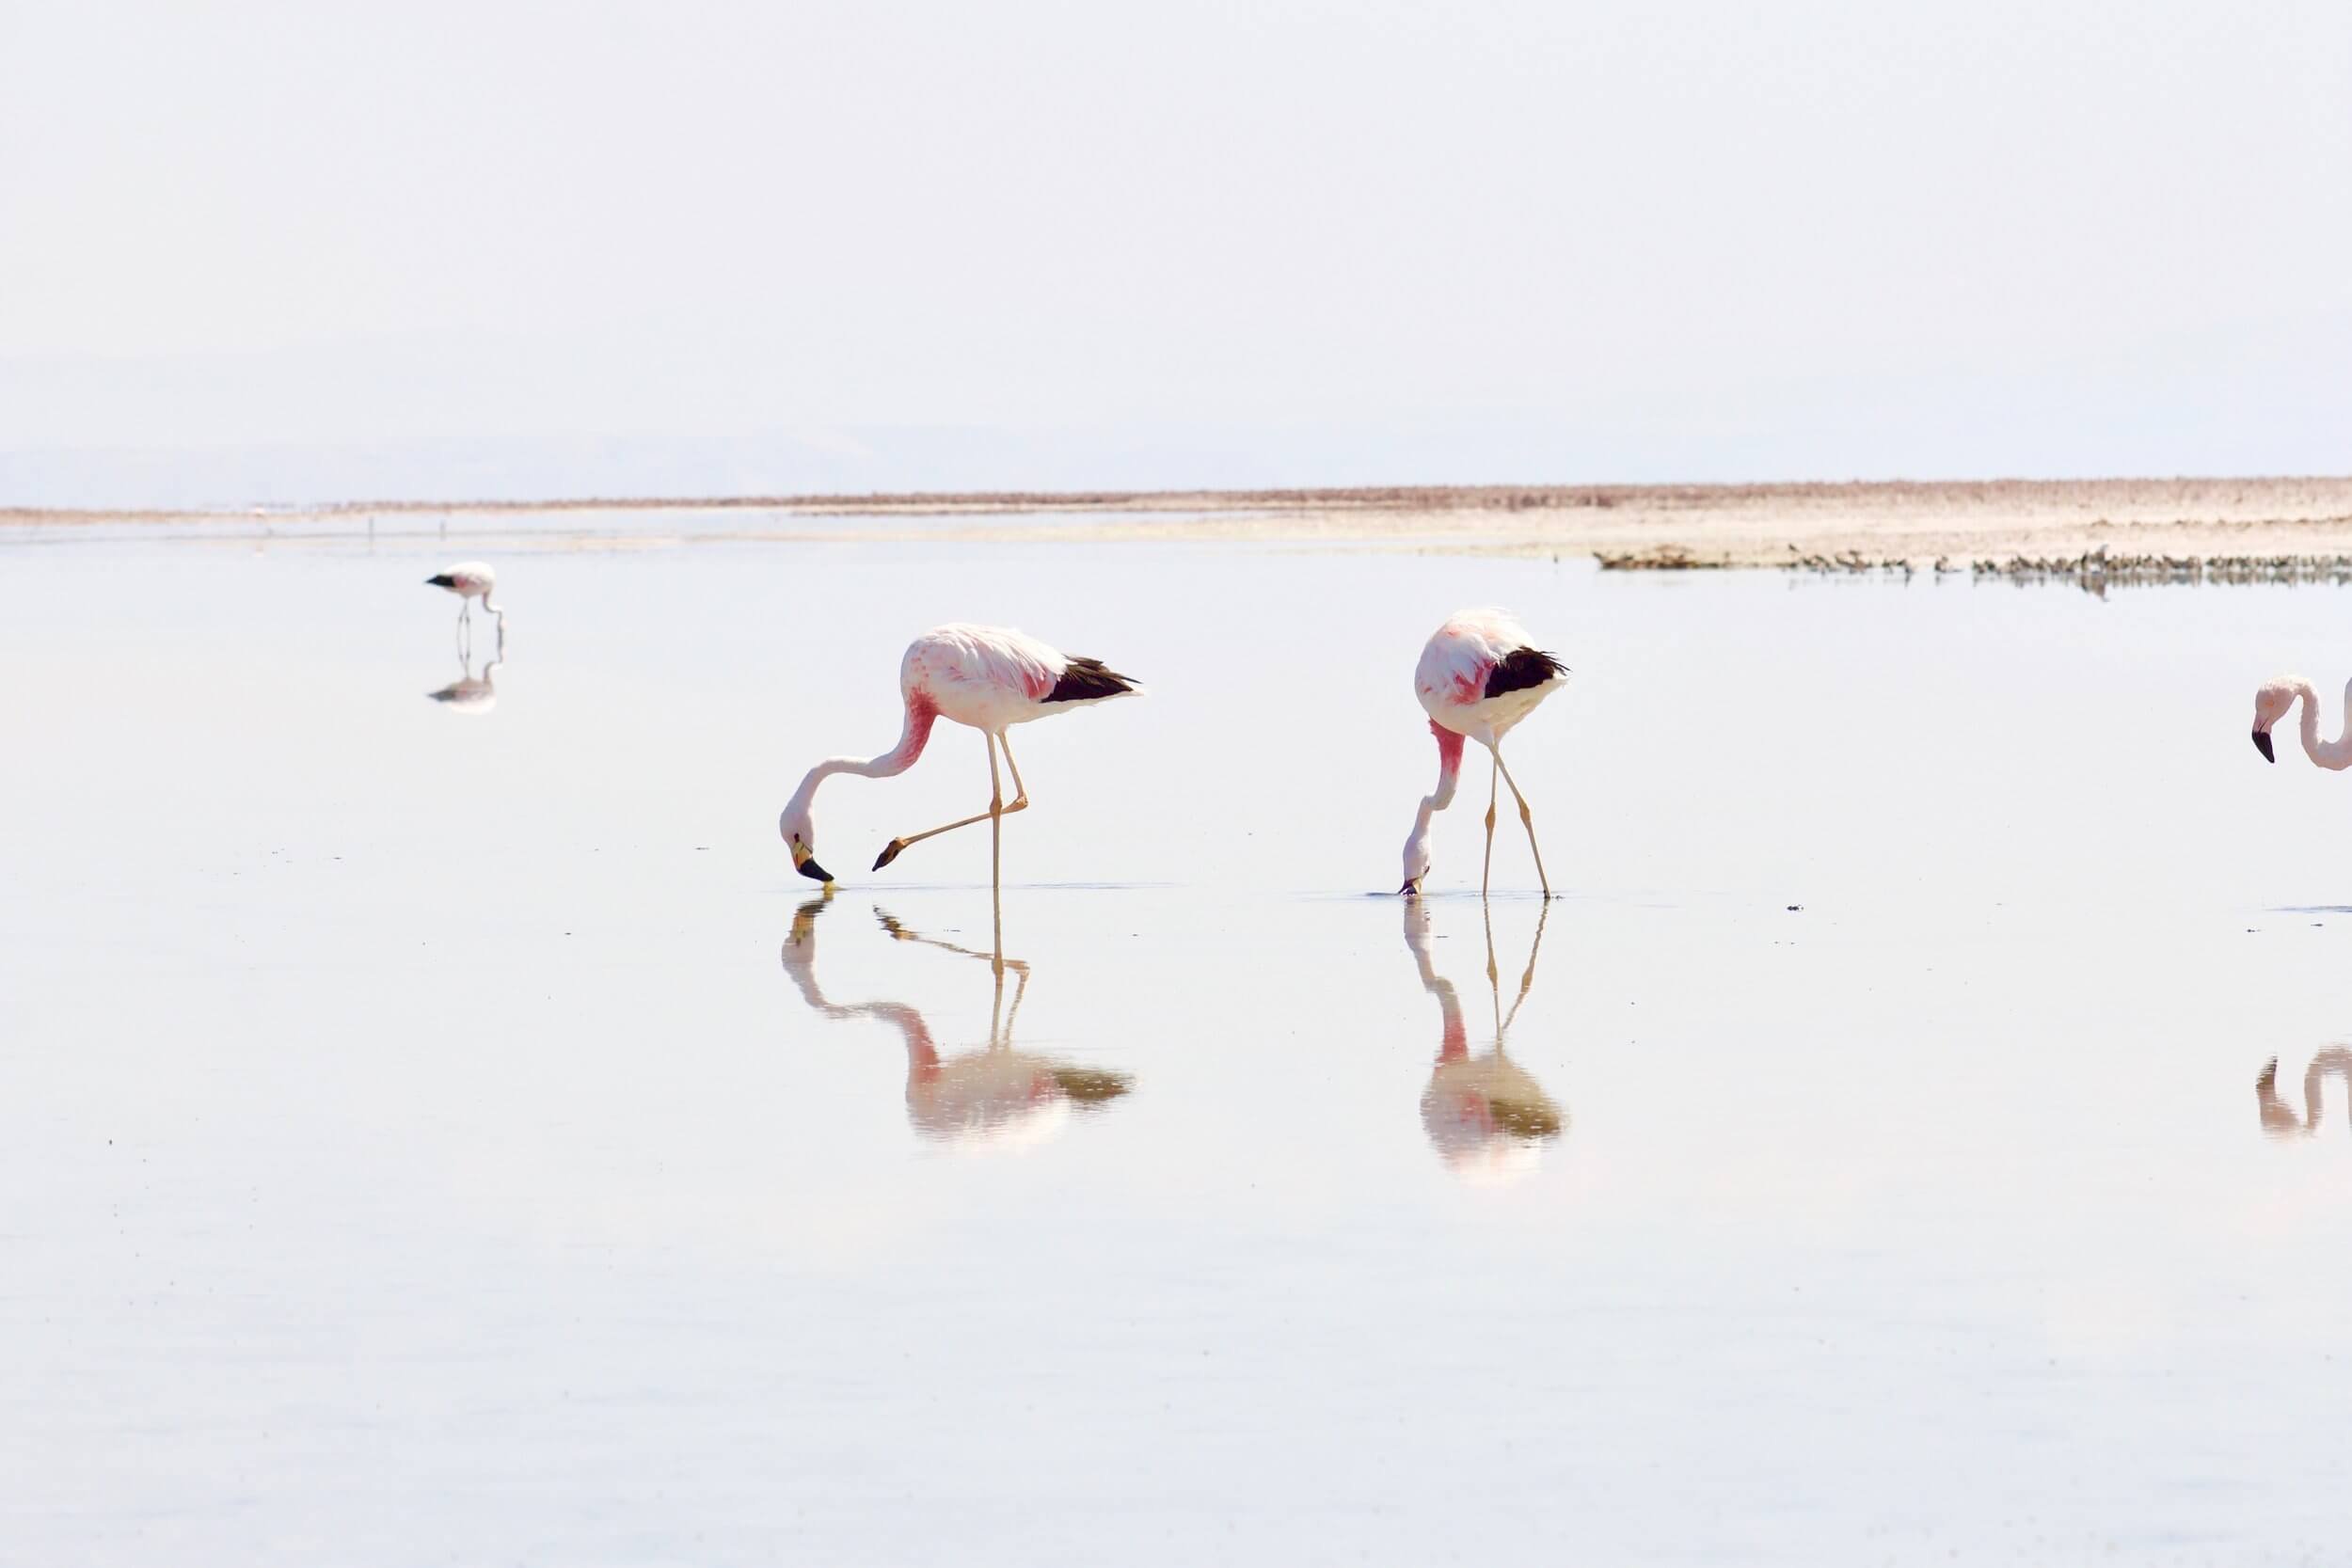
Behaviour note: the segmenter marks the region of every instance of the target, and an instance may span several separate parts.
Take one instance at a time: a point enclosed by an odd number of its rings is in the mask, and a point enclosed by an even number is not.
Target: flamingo
[[[2301,704],[2299,731],[2303,749],[2313,764],[2328,770],[2342,770],[2352,766],[2352,683],[2347,683],[2345,693],[2345,725],[2338,739],[2329,743],[2319,739],[2317,699],[2311,683],[2298,677],[2287,677],[2265,684],[2256,693],[2252,742],[2267,761],[2275,763],[2276,758],[2270,732],[2299,698]]]
[[[469,627],[472,602],[479,597],[486,612],[496,615],[498,637],[502,647],[505,611],[491,601],[495,584],[495,571],[489,564],[476,561],[458,562],[425,579],[427,585],[440,588],[458,595],[461,600],[459,625]]]
[[[1006,735],[1009,727],[1136,692],[1139,688],[1095,658],[1066,656],[1015,629],[952,624],[926,631],[908,645],[899,667],[904,716],[901,737],[893,749],[873,758],[832,757],[817,763],[806,774],[781,813],[779,826],[797,871],[828,885],[834,877],[817,861],[811,806],[818,784],[836,772],[878,778],[901,774],[921,755],[936,718],[943,717],[982,731],[987,739],[993,796],[986,810],[933,829],[891,839],[872,864],[882,870],[915,843],[986,819],[992,826],[992,882],[996,881],[1000,866],[1002,816],[1026,809],[1029,800]],[[1001,745],[1017,791],[1011,802],[1004,801],[995,753]]]
[[[1437,741],[1440,767],[1436,791],[1422,799],[1403,853],[1403,895],[1418,895],[1432,864],[1427,841],[1434,812],[1448,808],[1454,796],[1466,737],[1488,747],[1493,764],[1482,879],[1482,897],[1489,886],[1496,810],[1496,777],[1511,788],[1531,844],[1545,898],[1551,896],[1532,822],[1532,811],[1500,757],[1502,737],[1563,683],[1569,671],[1554,655],[1534,647],[1529,634],[1505,611],[1488,609],[1457,611],[1428,640],[1414,675],[1416,690]]]

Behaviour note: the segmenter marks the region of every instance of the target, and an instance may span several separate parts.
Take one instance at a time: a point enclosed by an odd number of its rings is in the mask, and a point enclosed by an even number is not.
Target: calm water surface
[[[1597,575],[1579,564],[1197,547],[697,544],[646,552],[511,546],[498,557],[514,618],[503,660],[456,657],[449,601],[419,581],[466,541],[136,536],[0,546],[8,835],[0,839],[0,1560],[52,1563],[1368,1562],[2334,1561],[2352,1556],[2340,1452],[2352,1390],[2352,1006],[2332,981],[2352,953],[2352,784],[2247,745],[2253,685],[2296,668],[2328,690],[2352,669],[2352,594],[2319,588],[2128,592]],[[812,759],[896,738],[896,656],[914,630],[954,617],[1013,623],[1144,678],[1152,694],[1019,732],[1034,808],[1008,823],[1003,973],[996,972],[983,829],[860,874],[882,842],[986,803],[978,737],[946,726],[908,777],[828,784],[817,817],[834,896],[790,874],[774,816]],[[1383,898],[1436,755],[1408,688],[1419,642],[1447,610],[1510,604],[1577,672],[1512,745],[1563,899],[1544,908],[1506,800],[1491,907],[1476,898],[1481,778],[1438,826],[1431,899]]]

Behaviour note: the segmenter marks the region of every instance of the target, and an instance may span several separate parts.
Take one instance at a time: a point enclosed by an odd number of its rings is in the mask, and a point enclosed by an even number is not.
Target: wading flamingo
[[[1436,790],[1422,800],[1403,854],[1403,895],[1416,895],[1432,864],[1427,841],[1434,814],[1451,805],[1458,781],[1465,738],[1475,739],[1490,750],[1494,775],[1511,787],[1530,840],[1545,898],[1551,896],[1532,822],[1532,811],[1499,756],[1502,737],[1563,683],[1569,671],[1554,655],[1534,648],[1527,632],[1500,610],[1470,610],[1456,612],[1427,641],[1417,668],[1414,686],[1438,743],[1440,768]],[[1490,777],[1490,801],[1486,816],[1486,856],[1482,870],[1482,896],[1489,886],[1497,787]]]
[[[427,585],[440,588],[458,595],[461,600],[459,625],[469,627],[472,602],[479,597],[485,611],[497,617],[497,634],[502,647],[505,611],[491,601],[495,584],[495,571],[489,564],[480,562],[464,562],[453,564],[424,580]]]
[[[893,750],[870,759],[834,757],[818,762],[804,777],[781,813],[780,831],[800,874],[827,884],[834,879],[817,860],[811,810],[817,787],[836,772],[877,778],[901,774],[921,755],[936,718],[943,717],[982,731],[987,739],[993,796],[986,810],[930,830],[889,840],[872,865],[878,871],[915,843],[985,819],[992,825],[992,881],[999,878],[1002,816],[1027,808],[1028,798],[1007,737],[1009,727],[1136,691],[1134,682],[1093,658],[1069,657],[1014,629],[948,624],[924,633],[908,645],[899,669],[904,714],[902,735]],[[1011,802],[1003,800],[995,753],[1001,745],[1017,791]]]
[[[2352,766],[2352,682],[2345,689],[2345,723],[2339,738],[2329,743],[2319,739],[2317,698],[2310,683],[2298,677],[2288,677],[2265,684],[2256,693],[2252,742],[2267,761],[2276,762],[2270,731],[2300,699],[2300,738],[2303,749],[2312,763],[2323,768],[2341,770]]]

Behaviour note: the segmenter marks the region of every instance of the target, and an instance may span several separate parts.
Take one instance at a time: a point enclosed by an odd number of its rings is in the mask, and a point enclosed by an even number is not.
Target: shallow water
[[[2352,1112],[2329,1051],[2352,1027],[2326,978],[2352,941],[2352,784],[2247,745],[2252,686],[2293,667],[2334,686],[2352,594],[2328,588],[2138,591],[1602,576],[1578,564],[1198,547],[698,544],[645,554],[546,545],[499,555],[512,634],[485,689],[486,626],[461,671],[445,600],[418,582],[465,540],[96,538],[0,548],[9,768],[0,779],[0,1560],[46,1562],[1432,1561],[1520,1554],[1597,1561],[2307,1561],[2349,1551],[2335,1450],[2352,1382]],[[791,875],[773,821],[810,760],[894,739],[896,654],[913,630],[952,617],[1013,623],[1144,678],[1151,695],[1016,732],[1034,809],[1006,824],[1005,974],[994,973],[983,828],[859,873],[883,841],[985,803],[978,739],[946,727],[906,778],[829,783],[816,816],[836,895]],[[1562,899],[1543,907],[1505,797],[1490,910],[1478,901],[1478,775],[1438,827],[1432,898],[1384,898],[1435,752],[1408,689],[1420,639],[1457,604],[1512,604],[1578,673],[1511,744]]]

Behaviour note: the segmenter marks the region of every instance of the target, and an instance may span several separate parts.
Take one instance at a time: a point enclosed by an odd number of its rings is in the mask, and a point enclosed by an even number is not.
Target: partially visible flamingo
[[[1465,738],[1475,739],[1490,750],[1494,776],[1511,787],[1531,844],[1545,898],[1551,896],[1532,822],[1532,811],[1500,757],[1502,738],[1565,681],[1569,670],[1554,655],[1535,648],[1529,634],[1504,610],[1465,610],[1453,615],[1427,641],[1416,669],[1415,689],[1437,740],[1440,763],[1437,788],[1421,801],[1412,832],[1404,847],[1402,895],[1416,895],[1432,864],[1427,841],[1433,816],[1452,803],[1458,780]],[[1482,870],[1482,896],[1489,886],[1497,791],[1490,778],[1490,801],[1486,816],[1486,856]]]
[[[902,657],[900,674],[904,717],[901,737],[892,750],[870,759],[834,757],[819,762],[806,773],[781,814],[779,826],[796,868],[803,876],[830,884],[832,875],[817,861],[811,809],[816,789],[826,778],[840,772],[876,778],[901,774],[920,756],[939,716],[978,729],[987,736],[992,795],[988,809],[940,827],[890,840],[872,864],[878,871],[917,842],[986,819],[992,825],[992,879],[1000,869],[1001,818],[1030,804],[1006,734],[1009,727],[1136,691],[1135,683],[1091,657],[1069,657],[1016,630],[958,624],[935,627],[914,640]],[[1005,802],[995,759],[1001,745],[1016,788],[1016,799]]]
[[[505,611],[491,601],[495,584],[495,571],[488,563],[474,561],[458,562],[425,579],[427,585],[441,588],[459,596],[461,600],[459,625],[469,626],[472,602],[479,597],[485,611],[496,616],[498,637],[502,646]]]
[[[2345,723],[2338,738],[2331,742],[2321,741],[2318,732],[2317,696],[2310,683],[2298,677],[2287,677],[2265,684],[2256,693],[2252,742],[2268,762],[2276,761],[2270,731],[2300,699],[2300,744],[2313,765],[2335,771],[2352,768],[2352,682],[2345,689]]]

